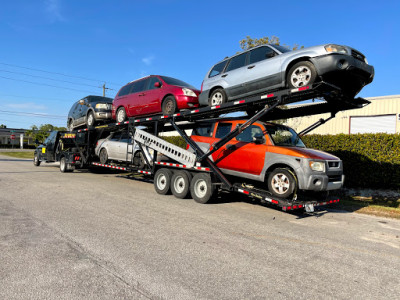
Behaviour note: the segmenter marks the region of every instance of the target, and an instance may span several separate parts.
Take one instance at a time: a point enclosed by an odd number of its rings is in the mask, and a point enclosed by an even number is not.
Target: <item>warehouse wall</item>
[[[350,125],[352,117],[368,116],[372,118],[363,123],[368,128],[362,128],[368,132],[376,132],[375,130],[378,124],[383,120],[389,118],[388,115],[393,115],[394,129],[396,133],[400,133],[400,95],[395,95],[391,96],[386,96],[366,98],[368,100],[372,103],[361,109],[356,109],[338,113],[335,118],[327,122],[327,123],[312,131],[313,134],[338,134],[342,133],[346,134],[350,134]],[[299,132],[305,128],[319,120],[321,118],[326,118],[330,116],[329,114],[322,114],[318,115],[290,119],[286,124]],[[371,123],[367,121],[371,119]]]

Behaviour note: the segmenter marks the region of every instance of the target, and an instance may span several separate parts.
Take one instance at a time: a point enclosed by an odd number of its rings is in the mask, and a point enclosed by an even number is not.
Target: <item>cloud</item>
[[[65,19],[63,15],[61,13],[61,3],[60,5],[61,0],[45,0],[44,2],[45,6],[45,10],[47,14],[52,22],[61,22],[65,21]]]
[[[26,111],[26,112],[30,112],[33,110],[46,110],[47,108],[46,106],[42,105],[38,105],[34,103],[30,102],[28,103],[18,103],[6,104],[6,106],[15,109],[22,109]]]
[[[153,55],[149,55],[151,56],[148,56],[144,58],[142,58],[142,62],[146,64],[148,66],[150,66],[155,58]]]

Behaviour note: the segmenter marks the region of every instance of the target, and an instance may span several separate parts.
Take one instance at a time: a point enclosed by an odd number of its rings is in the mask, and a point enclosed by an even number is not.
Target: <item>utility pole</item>
[[[105,82],[102,86],[103,90],[103,97],[105,97],[105,90],[113,90],[111,89],[106,87],[106,83]]]

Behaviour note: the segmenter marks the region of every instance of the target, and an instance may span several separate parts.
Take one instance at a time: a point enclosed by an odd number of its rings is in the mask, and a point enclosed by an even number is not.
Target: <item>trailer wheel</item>
[[[154,179],[154,185],[155,189],[158,194],[165,195],[169,193],[170,192],[170,188],[172,173],[171,171],[165,168],[163,168],[158,170],[155,174]]]
[[[214,185],[212,183],[210,175],[205,173],[197,173],[192,179],[191,181],[190,190],[192,198],[197,202],[203,204],[207,203],[212,197],[214,193],[215,189]]]
[[[39,166],[41,162],[40,162],[38,154],[36,153],[34,156],[33,162],[34,166]]]
[[[67,165],[66,158],[64,157],[62,157],[60,161],[60,171],[64,173],[67,172],[71,172],[73,171],[72,167],[68,164]]]
[[[106,164],[108,159],[108,154],[106,149],[104,148],[102,148],[99,154],[100,162],[102,164]]]
[[[171,190],[173,195],[178,198],[183,199],[187,197],[190,191],[190,184],[192,177],[191,173],[187,171],[183,170],[181,170],[174,172],[174,173],[171,180]]]
[[[297,184],[293,174],[288,169],[278,168],[273,170],[268,177],[268,189],[274,196],[282,198],[288,198],[292,195],[295,190]]]
[[[317,74],[316,70],[314,66],[311,62],[307,61],[302,61],[297,63],[289,70],[289,71],[287,75],[287,83],[289,88],[298,88],[312,84],[313,84],[317,76]]]

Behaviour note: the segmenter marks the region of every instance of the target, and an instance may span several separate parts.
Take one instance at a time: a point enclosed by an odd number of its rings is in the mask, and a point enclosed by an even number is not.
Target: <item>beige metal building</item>
[[[387,96],[364,98],[368,100],[372,103],[362,108],[337,113],[335,118],[322,125],[310,133],[315,134],[338,134],[342,133],[346,134],[365,133],[378,133],[382,132],[391,133],[400,133],[400,95],[395,95],[391,96]],[[331,114],[318,114],[320,115],[309,116],[298,118],[290,119],[286,124],[299,132],[310,125],[316,122],[320,119],[329,117]]]

